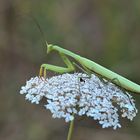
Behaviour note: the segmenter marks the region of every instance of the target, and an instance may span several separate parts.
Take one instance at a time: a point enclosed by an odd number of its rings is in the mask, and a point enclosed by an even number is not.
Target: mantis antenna
[[[28,18],[32,20],[35,24],[41,34],[42,38],[43,38],[42,41],[45,47],[47,43],[48,46],[48,43],[45,36],[44,32],[43,32],[39,23],[36,18],[32,15],[26,13],[24,14],[19,14],[15,16],[18,18]]]

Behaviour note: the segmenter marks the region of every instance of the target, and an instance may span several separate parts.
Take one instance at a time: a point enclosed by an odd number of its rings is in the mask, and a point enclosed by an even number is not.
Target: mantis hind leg
[[[42,64],[40,68],[39,76],[41,77],[45,77],[46,79],[46,71],[48,70],[56,72],[62,74],[68,72],[76,71],[75,70],[75,68],[71,61],[67,58],[69,57],[66,57],[63,53],[59,53],[62,59],[63,60],[67,67],[62,67],[49,64]]]
[[[118,78],[112,78],[114,79],[110,80],[113,84],[114,82],[112,81],[116,81],[115,84],[117,81],[117,85],[119,85],[118,88],[123,91],[123,92],[128,98],[132,106],[133,106],[133,104],[131,100],[130,101],[130,96],[126,90],[127,89],[125,89],[122,87],[120,82]],[[135,108],[135,107],[134,106],[134,108]]]
[[[118,78],[113,78],[113,79],[105,81],[107,83],[105,84],[112,83],[113,83],[120,89],[125,93],[127,94],[126,91],[127,90],[123,88],[121,84],[121,83]],[[117,84],[116,85],[116,83],[117,83]]]

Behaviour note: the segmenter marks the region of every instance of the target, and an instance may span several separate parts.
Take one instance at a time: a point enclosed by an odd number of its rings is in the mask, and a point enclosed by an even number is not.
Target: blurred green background
[[[125,0],[75,0],[77,1],[66,0],[0,0],[0,140],[66,140],[69,125],[60,119],[53,119],[50,112],[45,110],[42,106],[31,104],[23,99],[25,97],[19,94],[20,87],[25,84],[26,80],[33,76],[38,75],[40,65],[43,63],[49,63],[59,65],[64,65],[55,52],[46,56],[46,49],[43,43],[43,38],[34,21],[26,15],[30,15],[36,18],[42,29],[48,42],[59,45],[74,52],[91,59],[92,60],[140,84],[140,34],[140,0],[135,0],[131,1]],[[83,120],[75,122],[75,130],[73,136],[73,140],[125,140],[139,140],[140,134],[140,114],[138,114],[132,123],[124,119],[121,120],[122,128],[115,131],[111,129],[103,129],[93,120],[89,118],[84,118]],[[134,95],[136,102],[136,106],[140,109],[140,95]]]

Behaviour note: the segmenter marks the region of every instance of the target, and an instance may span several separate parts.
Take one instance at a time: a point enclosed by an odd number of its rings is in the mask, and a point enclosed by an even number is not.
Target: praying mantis
[[[75,70],[75,63],[71,62],[67,56],[68,56],[74,59],[83,67],[82,69],[86,71],[84,72],[90,73],[92,72],[98,75],[99,76],[104,78],[109,81],[130,92],[139,93],[140,93],[140,85],[137,84],[118,74],[96,63],[95,62],[83,57],[68,50],[62,48],[56,45],[50,44],[47,43],[47,41],[46,40],[47,51],[47,53],[50,53],[52,51],[57,51],[60,55],[62,59],[66,65],[68,67],[62,67],[49,64],[42,64],[40,68],[39,76],[42,77],[43,74],[43,77],[46,77],[46,70],[48,70],[63,74],[64,73],[70,72],[74,72]],[[26,16],[32,19],[36,25],[40,32],[43,38],[44,41],[45,39],[44,34],[41,29],[39,24],[35,18],[33,16],[29,15],[25,15],[22,17]]]
[[[92,72],[106,79],[106,80],[110,80],[113,83],[126,90],[130,92],[139,93],[140,93],[140,85],[137,84],[118,74],[98,64],[94,62],[89,59],[83,57],[68,50],[62,48],[56,45],[49,44],[46,42],[47,49],[47,53],[51,53],[49,52],[54,51],[58,52],[62,59],[66,65],[68,67],[62,67],[49,64],[43,64],[41,65],[39,75],[42,76],[46,77],[46,70],[48,70],[56,72],[61,74],[70,72],[74,72],[75,71],[75,67],[74,62],[71,62],[68,57],[70,57],[72,58],[80,64],[84,70],[88,72]]]

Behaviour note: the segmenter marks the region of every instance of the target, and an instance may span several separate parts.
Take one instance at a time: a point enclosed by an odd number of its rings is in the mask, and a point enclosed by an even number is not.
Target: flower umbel
[[[121,112],[121,116],[131,120],[136,116],[137,112],[134,101],[131,95],[127,92],[121,89],[117,86],[112,83],[107,81],[101,80],[96,76],[92,74],[90,78],[87,74],[80,73],[68,74],[69,73],[61,75],[51,77],[53,78],[46,79],[38,77],[31,78],[29,81],[27,81],[25,86],[21,87],[20,93],[22,94],[26,94],[25,98],[33,103],[39,104],[39,103],[44,96],[46,99],[46,104],[44,105],[46,109],[49,109],[52,113],[53,118],[64,118],[66,122],[72,121],[74,119],[73,114],[75,114],[81,116],[85,115],[99,121],[99,124],[103,125],[102,126],[102,128],[113,127],[113,129],[115,129],[119,127],[121,127],[119,120],[119,112]]]

